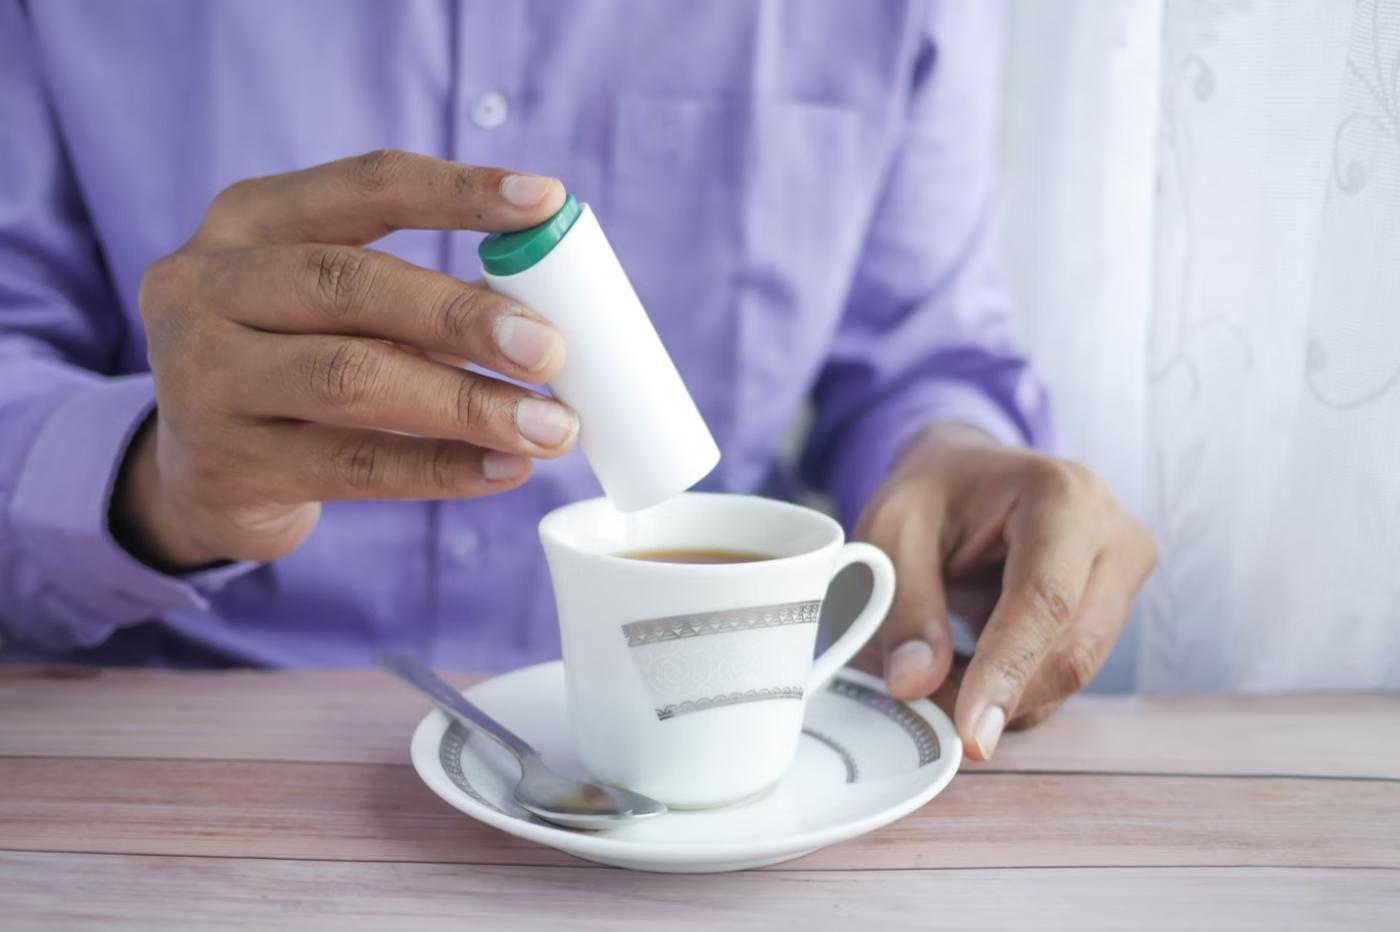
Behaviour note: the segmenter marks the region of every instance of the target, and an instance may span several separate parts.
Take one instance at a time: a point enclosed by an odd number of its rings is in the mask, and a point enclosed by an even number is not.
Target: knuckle
[[[494,411],[494,405],[489,388],[484,381],[465,374],[460,380],[456,400],[456,418],[463,426],[481,428],[488,424]]]
[[[1070,643],[1068,647],[1062,652],[1060,660],[1060,677],[1065,695],[1076,693],[1088,686],[1096,676],[1099,668],[1097,653],[1090,644],[1077,640]]]
[[[221,217],[240,211],[253,197],[258,186],[258,178],[246,178],[235,182],[221,190],[213,199],[207,212],[207,218],[216,220]]]
[[[1030,580],[1026,594],[1029,614],[1054,628],[1061,627],[1069,622],[1075,606],[1074,594],[1065,583],[1056,577],[1039,573]]]
[[[1081,463],[1073,460],[1062,459],[1057,461],[1058,468],[1066,474],[1072,484],[1076,486],[1088,486],[1094,483],[1097,477],[1093,471]]]
[[[471,288],[454,289],[437,304],[436,318],[437,328],[442,337],[452,345],[462,345],[483,313],[486,300],[481,291]]]
[[[993,674],[1002,680],[1015,692],[1019,694],[1026,687],[1037,665],[1039,654],[1034,648],[1028,645],[1020,645],[1010,647],[996,656],[990,663]]]
[[[194,289],[198,277],[197,260],[181,252],[177,252],[158,260],[146,268],[141,280],[138,293],[138,304],[142,318],[148,322],[183,306]]]
[[[193,326],[201,301],[199,284],[202,271],[200,259],[183,253],[177,253],[154,262],[143,274],[138,291],[138,307],[145,332],[148,360],[154,370],[162,362],[169,368],[187,357],[190,344],[201,345],[194,338],[200,329]],[[177,346],[182,352],[174,352]]]
[[[861,517],[859,537],[891,546],[897,545],[902,536],[911,533],[914,529],[910,523],[911,517],[918,517],[927,521],[936,521],[943,513],[943,503],[925,483],[901,483],[881,493],[879,497],[871,502]]]
[[[1077,495],[1082,498],[1097,503],[1104,502],[1111,499],[1106,485],[1096,472],[1080,464],[1073,463],[1070,470],[1073,477],[1073,486]]]
[[[464,203],[475,203],[481,199],[486,189],[484,174],[482,170],[469,166],[456,166],[451,175],[455,195]]]
[[[363,192],[371,194],[379,192],[390,185],[399,176],[408,157],[407,153],[393,149],[378,149],[352,159],[350,170],[350,178],[352,183]]]
[[[1065,461],[1050,459],[1037,461],[1032,479],[1036,491],[1046,498],[1057,499],[1069,498],[1073,487],[1073,478]]]
[[[333,408],[351,408],[359,406],[371,395],[378,383],[382,364],[380,357],[368,342],[352,338],[346,338],[330,342],[310,356],[308,367],[309,388],[314,398]]]
[[[1038,509],[1048,506],[1059,506],[1068,500],[1072,493],[1072,481],[1068,473],[1059,466],[1058,461],[1050,460],[1039,460],[1032,465],[1026,479],[1026,486],[1032,501]]]
[[[429,455],[426,459],[428,484],[435,492],[446,495],[459,489],[461,485],[462,471],[454,446],[449,441],[438,441],[433,446]]]
[[[370,286],[373,272],[369,256],[365,251],[351,247],[328,246],[312,249],[307,258],[305,279],[310,283],[311,304],[333,317],[344,317],[354,309]]]
[[[1044,462],[1038,482],[1043,493],[1056,500],[1082,502],[1099,502],[1109,498],[1106,486],[1096,473],[1080,463],[1069,460],[1053,459]]]
[[[357,437],[340,445],[335,451],[331,461],[336,478],[350,488],[358,492],[372,491],[382,484],[388,467],[386,450],[375,439],[368,437]]]
[[[1081,495],[1090,502],[1099,506],[1110,505],[1113,501],[1112,495],[1107,485],[1098,473],[1080,464],[1074,464],[1075,470],[1078,477],[1078,488]]]

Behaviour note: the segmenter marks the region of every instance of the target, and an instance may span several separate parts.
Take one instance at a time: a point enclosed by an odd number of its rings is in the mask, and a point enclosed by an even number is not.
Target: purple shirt
[[[810,399],[816,413],[801,462],[805,480],[831,494],[849,525],[912,433],[939,419],[966,421],[1009,443],[1040,442],[1047,428],[1044,393],[1010,343],[1006,292],[995,254],[994,146],[1001,17],[989,2],[591,2],[563,3],[125,0],[120,3],[0,0],[0,636],[7,659],[62,653],[96,663],[355,665],[384,649],[410,652],[445,667],[496,670],[558,655],[552,596],[535,526],[556,505],[599,493],[581,453],[540,464],[526,487],[497,497],[465,501],[333,503],[298,551],[272,565],[240,565],[174,578],[145,567],[120,548],[106,528],[110,489],[129,438],[154,404],[136,295],[144,268],[186,241],[217,191],[246,176],[281,172],[384,146],[555,175],[595,210],[723,451],[723,463],[699,488],[751,492],[784,489],[783,439]],[[407,231],[379,244],[409,262],[476,279],[478,233]]]

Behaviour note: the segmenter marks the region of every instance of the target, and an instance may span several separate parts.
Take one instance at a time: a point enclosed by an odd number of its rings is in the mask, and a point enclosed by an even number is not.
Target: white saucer
[[[537,820],[513,803],[512,792],[520,770],[508,753],[489,738],[467,733],[436,709],[418,725],[411,743],[412,765],[431,790],[460,811],[513,835],[553,847],[583,859],[631,869],[668,872],[714,872],[746,869],[788,860],[884,826],[922,806],[946,786],[961,762],[962,746],[949,719],[929,701],[902,703],[889,698],[878,678],[844,669],[830,687],[810,700],[803,737],[794,764],[781,782],[758,798],[720,809],[677,812],[614,830],[590,833],[560,829]],[[583,776],[568,730],[562,663],[557,661],[518,670],[476,685],[464,694],[540,750],[548,763],[564,773]]]

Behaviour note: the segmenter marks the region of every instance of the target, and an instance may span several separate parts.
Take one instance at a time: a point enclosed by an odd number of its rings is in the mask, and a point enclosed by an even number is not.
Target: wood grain
[[[702,877],[563,868],[465,867],[455,865],[322,863],[300,861],[0,853],[0,875],[12,882],[0,894],[0,924],[9,929],[187,929],[193,927],[384,929],[508,929],[589,932],[736,929],[951,929],[958,928],[1072,930],[1172,929],[1241,932],[1290,928],[1321,930],[1381,929],[1394,922],[1400,872],[1320,869],[1028,869],[949,871],[758,872]]]
[[[192,673],[158,670],[0,669],[0,756],[183,758],[390,763],[406,763],[411,732],[428,710],[428,703],[381,672],[369,670],[300,671],[291,673],[245,670]],[[448,674],[445,678],[462,688],[480,677]]]
[[[969,769],[1070,771],[1080,768],[1103,772],[1211,773],[1358,776],[1400,779],[1400,695],[1351,695],[1317,694],[1292,696],[1199,696],[1187,697],[1083,696],[1072,701],[1041,727],[1007,736],[993,761]]]
[[[426,704],[378,671],[179,673],[75,670],[0,669],[0,925],[3,929],[228,927],[435,928],[641,929],[904,928],[1241,929],[1400,928],[1400,697],[1323,695],[1282,697],[1080,698],[1039,729],[1006,737],[991,765],[967,769],[928,807],[881,831],[764,871],[705,877],[636,874],[599,868],[475,823],[432,796],[407,765],[407,741]]]
[[[275,672],[237,671],[192,674],[163,671],[98,670],[80,680],[61,670],[22,668],[0,671],[0,756],[183,758],[382,763],[405,763],[409,734],[428,709],[426,703],[377,670]],[[1400,779],[1400,696],[1319,694],[1310,696],[1168,697],[1078,697],[1040,728],[1006,736],[988,769],[1000,770],[1240,774],[1345,775]],[[480,677],[456,673],[447,678],[464,687]]]
[[[1215,865],[1400,867],[1400,783],[1380,781],[992,774],[967,774],[919,812],[874,834],[810,855],[800,865],[810,869],[1104,865]],[[576,864],[552,849],[525,842],[461,816],[430,793],[407,766],[232,761],[0,758],[0,849],[503,864]]]

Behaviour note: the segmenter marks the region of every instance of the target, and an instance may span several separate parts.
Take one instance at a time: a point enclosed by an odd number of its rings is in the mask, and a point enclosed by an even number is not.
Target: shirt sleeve
[[[915,38],[902,119],[883,181],[882,194],[866,234],[863,253],[830,356],[814,388],[815,420],[802,461],[806,480],[830,492],[848,529],[912,436],[934,422],[955,421],[978,427],[1003,443],[1046,447],[1052,442],[1047,393],[1013,342],[1008,289],[998,255],[998,213],[995,158],[1002,22],[1000,4],[938,3],[930,7],[926,28]]]
[[[111,491],[129,440],[154,407],[149,374],[116,375],[117,357],[130,334],[107,277],[44,91],[24,12],[14,0],[0,0],[0,191],[0,635],[55,652],[102,642],[120,625],[145,620],[174,609],[207,607],[206,596],[251,566],[240,564],[178,578],[162,575],[128,555],[110,535],[107,518]]]

